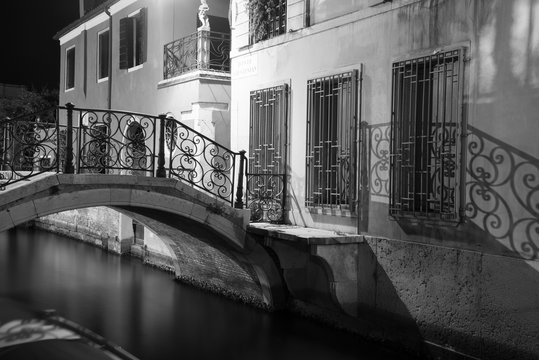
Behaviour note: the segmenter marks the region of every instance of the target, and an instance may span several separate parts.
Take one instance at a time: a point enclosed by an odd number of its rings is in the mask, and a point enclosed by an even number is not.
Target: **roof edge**
[[[83,16],[68,25],[59,31],[53,36],[53,40],[59,41],[61,37],[78,27],[80,25],[100,14],[112,5],[120,1],[121,0],[108,0],[97,7],[93,9]]]

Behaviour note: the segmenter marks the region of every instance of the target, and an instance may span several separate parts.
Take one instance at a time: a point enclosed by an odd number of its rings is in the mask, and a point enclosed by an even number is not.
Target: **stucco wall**
[[[109,108],[109,85],[111,94],[110,109],[137,112],[154,115],[170,113],[178,120],[182,120],[182,113],[193,110],[193,104],[202,103],[217,104],[229,111],[230,91],[230,81],[226,76],[218,79],[203,79],[197,78],[172,84],[160,85],[163,81],[164,45],[196,32],[196,23],[199,3],[195,1],[175,1],[171,0],[151,1],[139,0],[112,14],[112,27],[107,17],[103,17],[101,22],[90,26],[92,19],[84,25],[88,28],[73,38],[64,42],[60,47],[61,62],[60,81],[60,104],[73,103],[76,107],[105,109]],[[142,8],[147,8],[147,60],[140,66],[130,69],[119,69],[119,20]],[[98,32],[109,27],[112,46],[112,67],[107,81],[97,82],[97,44]],[[65,50],[75,44],[75,89],[65,91]],[[220,1],[209,1],[210,10],[209,15],[228,18],[228,4]],[[211,124],[213,120],[219,121],[213,127],[229,129],[229,118],[224,116],[216,120],[213,113],[200,114],[202,120]],[[61,113],[61,118],[65,122],[65,115]],[[228,136],[224,141],[229,144]]]
[[[286,83],[290,88],[288,156],[288,219],[293,224],[342,232],[365,234],[370,239],[356,250],[342,245],[327,248],[316,257],[324,259],[325,266],[313,259],[308,273],[300,269],[288,269],[287,285],[299,288],[295,298],[329,309],[328,298],[344,312],[357,319],[367,319],[369,312],[402,320],[418,338],[483,358],[534,358],[539,356],[539,342],[535,335],[539,331],[538,281],[539,239],[537,235],[537,179],[539,175],[539,143],[535,139],[539,131],[536,108],[539,85],[536,80],[539,65],[535,60],[538,45],[536,3],[522,0],[506,1],[409,1],[401,0],[370,7],[305,28],[305,1],[290,1],[286,34],[252,45],[248,44],[248,21],[243,1],[234,1],[232,67],[232,147],[249,149],[249,91]],[[464,183],[460,182],[462,223],[426,222],[416,219],[393,220],[389,216],[389,139],[386,131],[391,120],[392,62],[455,48],[464,48],[463,116],[466,123],[461,168],[465,175]],[[364,153],[359,174],[367,179],[367,185],[360,194],[362,217],[314,214],[305,207],[305,177],[307,90],[307,80],[344,72],[353,69],[363,70],[360,97],[362,126],[370,131],[361,148]]]

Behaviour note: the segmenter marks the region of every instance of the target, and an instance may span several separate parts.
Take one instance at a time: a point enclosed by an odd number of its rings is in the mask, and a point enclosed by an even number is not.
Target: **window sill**
[[[411,212],[401,212],[397,214],[389,214],[390,219],[395,221],[402,222],[406,222],[412,224],[431,224],[451,226],[456,226],[463,222],[463,218],[456,214],[448,215],[444,216],[440,214],[424,215],[426,214],[419,214]]]
[[[105,78],[97,79],[97,83],[100,83],[108,81],[110,79],[107,77],[103,77]]]
[[[73,91],[75,88],[76,87],[71,87],[73,88],[65,89],[64,91],[65,93]]]
[[[127,72],[133,72],[135,71],[143,68],[143,64],[142,64],[135,66],[127,69]]]
[[[308,212],[312,214],[324,215],[331,216],[352,217],[357,217],[357,215],[353,212],[349,210],[339,209],[326,208],[318,207],[307,207]]]
[[[159,89],[196,80],[201,81],[207,80],[210,81],[217,81],[222,82],[226,84],[230,84],[230,80],[231,76],[229,72],[222,72],[202,70],[193,70],[182,74],[168,79],[162,80],[157,84],[157,88]]]

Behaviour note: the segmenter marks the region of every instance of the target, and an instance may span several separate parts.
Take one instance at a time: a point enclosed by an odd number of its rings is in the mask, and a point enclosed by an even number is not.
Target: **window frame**
[[[111,39],[110,34],[110,29],[107,27],[97,33],[97,67],[96,72],[97,78],[97,82],[103,82],[108,81],[110,74],[110,43]],[[102,44],[102,37],[106,32],[108,37],[107,42],[107,48],[106,67],[106,76],[102,76],[101,72],[103,63]]]
[[[359,120],[360,72],[356,69],[351,69],[307,80],[306,143],[305,182],[305,207],[312,212],[329,210],[330,214],[338,215],[357,215],[358,211],[357,206],[359,193],[357,189],[359,152],[358,146],[360,121]],[[326,114],[316,113],[317,101],[323,101],[312,96],[318,91],[313,86],[324,83],[323,88],[331,81],[337,81],[337,87],[330,84],[330,91],[339,90],[340,82],[347,83],[346,94],[333,98],[330,93],[322,95],[329,99],[326,104],[318,103],[318,111]],[[316,148],[322,148],[332,141],[336,143],[330,146],[337,149],[335,155],[330,154],[327,165],[323,159],[316,160]],[[330,173],[330,181],[329,193],[319,195],[314,191],[317,186],[319,190],[327,185],[328,179],[320,179],[320,173]],[[330,131],[322,136],[316,133],[316,128],[323,131]],[[348,172],[346,179],[341,175],[344,170]],[[327,152],[323,151],[319,154],[328,157]],[[331,124],[329,116],[334,119],[335,125]],[[323,169],[318,171],[318,181],[316,167]],[[330,185],[334,179],[334,186]],[[320,144],[316,145],[317,138]],[[336,136],[332,136],[334,130]]]
[[[66,48],[65,53],[65,66],[64,93],[69,91],[74,90],[76,81],[75,79],[76,55],[76,47],[77,46],[73,45]],[[72,53],[72,60],[70,60],[70,53]],[[70,65],[72,61],[72,67]],[[70,82],[71,79],[72,85]]]
[[[120,30],[119,69],[125,69],[129,72],[142,68],[144,63],[147,61],[147,39],[148,23],[147,8],[141,8],[120,19]]]
[[[265,20],[266,29],[264,30],[267,32],[262,38],[257,38],[256,29],[254,29],[253,18],[253,14],[252,16],[253,9],[248,9],[248,28],[249,46],[287,33],[288,29],[288,0],[275,0],[279,4],[275,7],[280,9],[278,14],[270,19],[269,17],[265,19],[260,24],[259,22],[259,27],[262,26]]]
[[[395,219],[412,218],[423,220],[440,220],[446,222],[460,222],[464,215],[462,207],[464,202],[464,150],[465,142],[461,135],[465,132],[466,124],[464,112],[465,61],[467,50],[464,46],[451,47],[399,59],[392,62],[391,81],[391,124],[389,182],[389,216]],[[415,65],[416,74],[409,70],[409,79],[417,78],[415,93],[402,93],[403,73],[396,73],[402,68],[405,72]],[[456,84],[451,86],[450,97],[446,88],[448,72]],[[403,140],[406,136],[406,131],[411,132],[404,144],[410,148],[402,150]],[[411,105],[405,110],[402,102],[407,99]],[[412,197],[402,195],[405,190],[410,190],[411,185],[413,192],[407,191]],[[404,201],[412,202],[412,206],[403,205]],[[449,122],[446,117],[449,108],[450,114]],[[443,120],[439,121],[440,108]],[[436,193],[443,194],[440,198],[436,198]],[[428,190],[441,187],[440,191]],[[444,80],[443,87],[440,86],[440,80]],[[431,113],[436,109],[436,117]],[[443,157],[435,157],[438,152]],[[417,166],[418,159],[423,163]],[[428,62],[428,71],[424,68]],[[436,94],[432,91],[436,85]],[[418,71],[421,66],[422,76]],[[434,208],[430,208],[430,204],[434,204]],[[421,88],[421,94],[416,90]],[[440,180],[434,180],[438,175]],[[416,113],[420,108],[421,114]],[[437,201],[440,205],[436,207]]]

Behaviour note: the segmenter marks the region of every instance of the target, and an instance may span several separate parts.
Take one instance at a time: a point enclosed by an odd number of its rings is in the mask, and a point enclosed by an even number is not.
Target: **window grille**
[[[250,7],[250,27],[249,34],[251,44],[252,44],[275,37],[282,34],[286,33],[287,11],[287,0],[271,0],[266,2],[256,1]]]
[[[250,125],[248,183],[248,204],[252,211],[252,221],[267,220],[277,222],[283,221],[286,190],[286,156],[285,147],[287,136],[286,128],[288,93],[287,84],[275,87],[258,90],[250,92]]]
[[[357,119],[357,70],[337,75],[315,79],[308,81],[307,118],[306,180],[306,206],[354,211],[356,196],[356,132],[358,128]]]
[[[434,217],[449,220],[457,218],[457,209],[459,170],[459,139],[461,123],[462,77],[463,72],[462,59],[462,50],[458,49],[404,61],[393,63],[391,139],[390,173],[390,214],[394,216],[409,215],[424,217]]]

